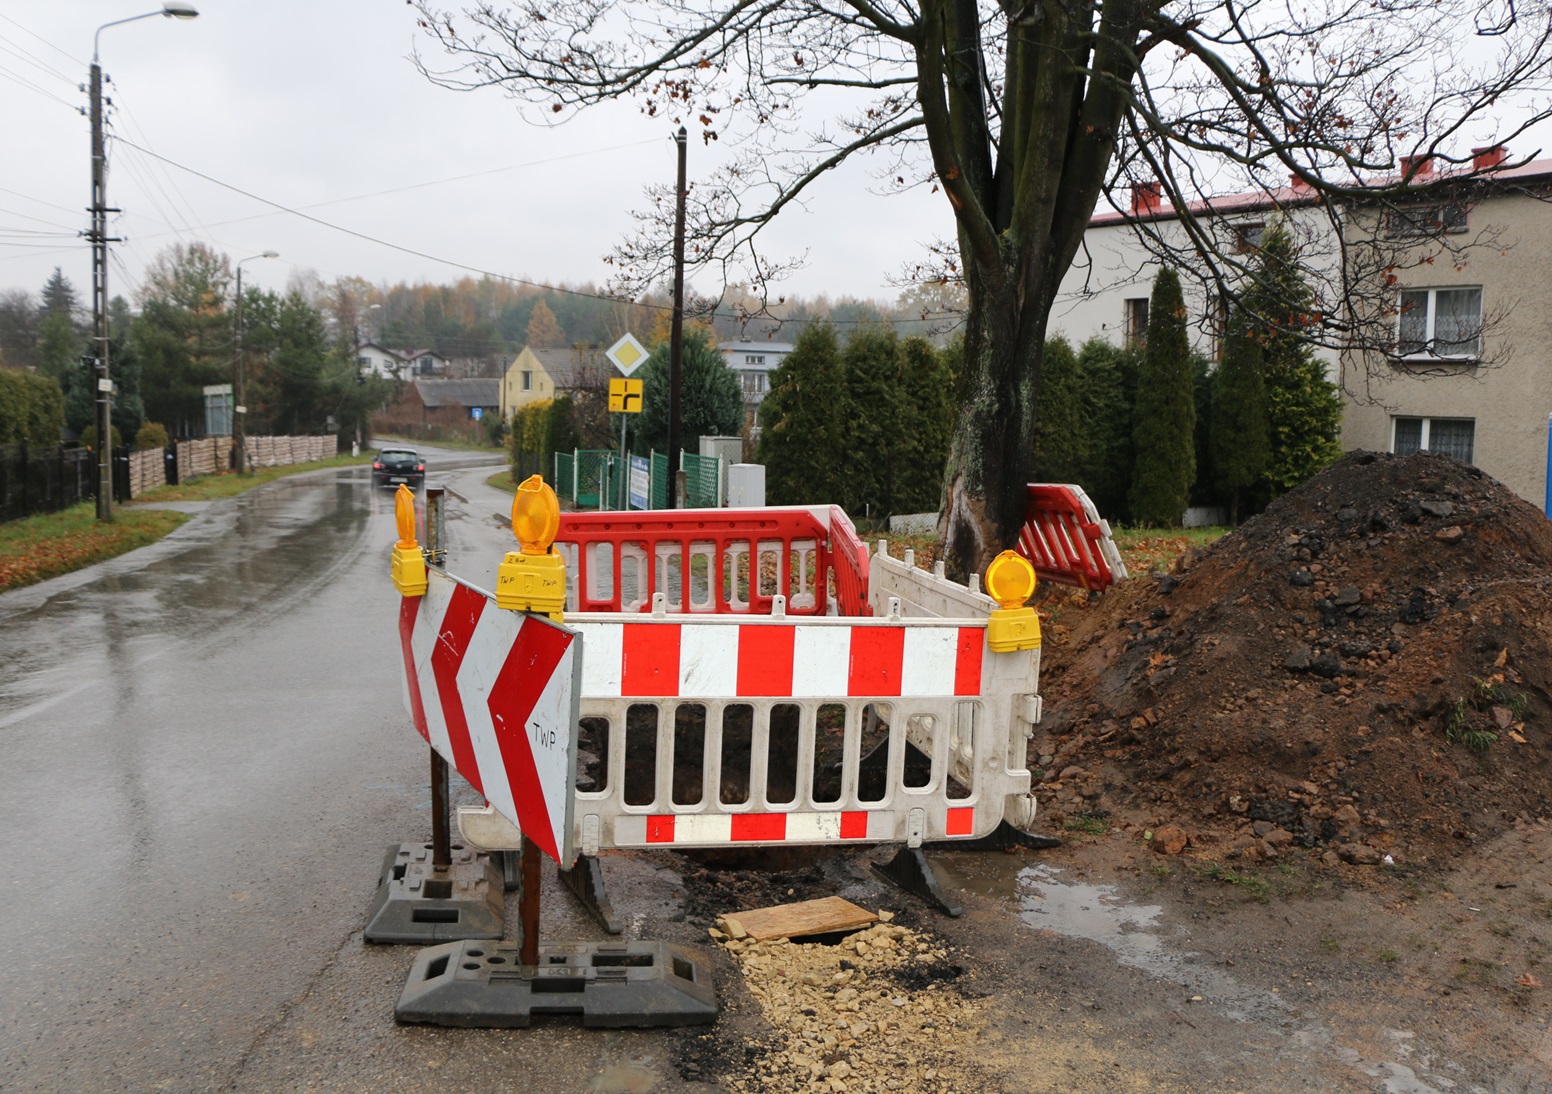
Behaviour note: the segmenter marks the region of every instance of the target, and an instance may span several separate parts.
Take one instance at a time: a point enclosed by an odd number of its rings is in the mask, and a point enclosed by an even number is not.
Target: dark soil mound
[[[1207,549],[1183,555],[1172,574],[1136,577],[1079,614],[1066,641],[1048,644],[1042,684],[1047,714],[1032,745],[1031,766],[1040,768],[1046,828],[1058,831],[1081,817],[1105,818],[1150,829],[1173,825],[1203,854],[1261,859],[1312,849],[1329,863],[1442,860],[1512,825],[1552,812],[1552,521],[1474,467],[1427,453],[1404,457],[1355,452]]]

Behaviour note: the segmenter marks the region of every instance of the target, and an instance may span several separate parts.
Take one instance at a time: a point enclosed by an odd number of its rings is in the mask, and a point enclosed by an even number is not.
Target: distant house
[[[514,411],[530,403],[553,399],[560,395],[588,388],[606,386],[608,377],[617,373],[595,346],[580,346],[557,348],[539,348],[528,346],[509,364],[500,382],[500,411],[504,419],[509,419]]]
[[[792,343],[769,341],[732,341],[721,343],[719,347],[723,353],[728,367],[738,374],[742,387],[747,420],[753,428],[758,426],[758,408],[765,395],[770,390],[770,375],[795,348]]]
[[[452,427],[465,427],[499,411],[500,381],[492,379],[458,379],[418,378],[405,385],[400,398],[374,418],[374,428],[389,432],[439,426]]]
[[[408,376],[419,377],[442,377],[448,374],[449,361],[431,349],[406,349],[397,351],[399,356],[409,365]]]
[[[395,378],[408,375],[407,360],[397,352],[374,342],[367,342],[359,346],[356,359],[357,369],[360,374],[370,373],[380,377]]]

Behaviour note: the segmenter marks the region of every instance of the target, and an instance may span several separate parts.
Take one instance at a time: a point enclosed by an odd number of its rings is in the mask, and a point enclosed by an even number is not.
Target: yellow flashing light
[[[986,571],[984,583],[987,593],[1005,609],[1018,608],[1025,604],[1037,587],[1037,579],[1034,567],[1025,557],[1012,550],[1005,550],[993,559]]]
[[[423,596],[427,589],[428,581],[425,559],[415,536],[415,518],[413,493],[402,483],[395,496],[395,514],[399,538],[392,555],[392,580],[402,597]]]
[[[558,531],[560,510],[555,492],[543,480],[541,475],[534,474],[520,484],[514,497],[511,512],[512,527],[524,555],[547,555]]]
[[[547,614],[554,622],[561,622],[566,593],[565,560],[551,548],[559,527],[559,504],[554,492],[537,473],[519,485],[512,506],[512,528],[520,544],[520,551],[508,552],[498,569],[495,599],[499,608]]]
[[[987,629],[987,643],[992,652],[1004,653],[1041,648],[1041,636],[1038,614],[1034,608],[1023,606],[1038,586],[1034,566],[1016,551],[1008,550],[996,556],[987,568],[984,583],[987,593],[1001,606],[989,615]]]

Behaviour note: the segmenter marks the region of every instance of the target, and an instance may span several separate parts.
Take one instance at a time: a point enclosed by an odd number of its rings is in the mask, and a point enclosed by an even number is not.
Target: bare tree
[[[1016,536],[1031,458],[1042,354],[1051,307],[1101,194],[1127,174],[1158,180],[1176,209],[1232,189],[1287,187],[1290,175],[1327,200],[1403,200],[1413,179],[1395,174],[1400,154],[1474,169],[1460,142],[1508,139],[1546,117],[1545,74],[1552,58],[1547,0],[1420,0],[1178,0],[982,0],[634,0],[531,0],[509,7],[483,1],[458,14],[415,0],[425,30],[450,56],[449,68],[419,60],[429,78],[452,89],[500,88],[520,102],[531,119],[551,124],[595,103],[623,98],[736,150],[730,163],[690,193],[691,255],[702,268],[738,263],[742,279],[761,285],[793,268],[794,259],[764,254],[760,231],[833,167],[861,153],[874,153],[885,190],[927,185],[942,192],[954,212],[956,235],[935,275],[962,279],[968,293],[962,402],[946,473],[940,532],[955,563],[976,570]],[[668,259],[673,193],[659,189],[636,237],[615,255],[629,287],[661,278]],[[1187,219],[1188,245],[1216,270],[1225,251]],[[801,107],[831,111],[831,122],[816,124]]]

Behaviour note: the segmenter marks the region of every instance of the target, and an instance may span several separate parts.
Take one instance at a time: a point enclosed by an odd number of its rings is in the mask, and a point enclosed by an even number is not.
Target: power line
[[[120,136],[117,141],[136,151],[230,191],[309,222],[389,249],[489,278],[554,293],[615,304],[629,304],[658,311],[670,311],[670,305],[631,301],[616,297],[533,281],[493,271],[456,260],[435,255],[336,224],[231,184],[139,146]],[[850,320],[827,320],[835,325],[848,326],[880,322],[891,324],[911,324],[925,321],[920,317],[880,317]],[[710,318],[743,319],[737,313],[711,312]],[[397,189],[409,189],[433,183],[424,183]],[[771,317],[770,322],[798,322],[794,320],[784,321]]]

